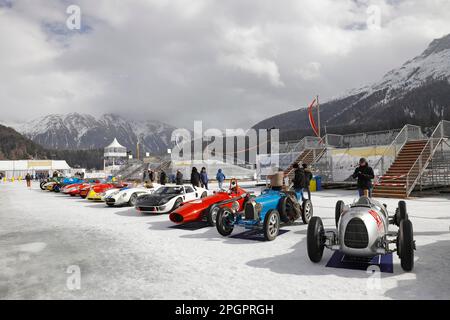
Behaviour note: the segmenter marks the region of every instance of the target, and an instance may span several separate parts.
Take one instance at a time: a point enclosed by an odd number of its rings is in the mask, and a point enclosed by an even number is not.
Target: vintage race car
[[[187,202],[178,208],[169,215],[170,220],[175,223],[179,224],[197,221],[206,221],[211,226],[215,226],[217,214],[221,207],[227,207],[234,211],[242,211],[245,202],[249,195],[245,190],[239,187],[236,179],[232,179],[230,182],[230,187],[228,191],[222,190],[204,198]]]
[[[151,194],[143,195],[137,198],[135,207],[138,211],[150,213],[156,213],[158,214],[169,213],[176,209],[186,202],[197,199],[208,197],[208,190],[190,185],[166,185],[159,188]]]
[[[310,200],[303,200],[303,192],[283,191],[271,189],[266,189],[258,196],[250,199],[245,203],[244,212],[234,212],[226,207],[220,209],[217,215],[217,219],[216,226],[219,233],[223,236],[229,236],[236,225],[248,229],[262,230],[266,240],[270,241],[275,239],[278,235],[281,222],[289,224],[301,217],[304,223],[307,224],[313,215],[313,206]]]
[[[89,200],[94,201],[102,201],[102,198],[104,194],[107,190],[114,189],[121,189],[128,186],[126,185],[128,184],[118,183],[99,183],[101,184],[96,184],[92,186],[91,186],[86,198]]]
[[[319,217],[314,217],[310,222],[307,233],[307,245],[308,255],[311,261],[316,262],[320,262],[325,247],[334,250],[338,250],[349,256],[369,258],[394,252],[396,251],[401,261],[401,267],[406,271],[411,271],[414,266],[414,257],[415,243],[413,237],[413,227],[411,222],[408,217],[405,201],[399,201],[397,211],[393,216],[389,216],[386,206],[373,199],[363,196],[350,205],[345,205],[343,201],[338,201],[336,205],[335,214],[335,221],[337,230],[328,231],[324,229],[322,221]],[[399,227],[398,232],[389,232],[389,225],[395,225]],[[395,248],[390,248],[390,244],[395,244]]]
[[[152,193],[161,186],[158,184],[151,185],[132,188],[126,187],[119,190],[115,190],[113,189],[106,191],[104,195],[102,200],[106,202],[107,205],[112,207],[115,206],[135,206],[137,199],[139,196]]]
[[[78,178],[72,178],[74,177],[69,178],[65,177],[59,177],[57,178],[52,178],[45,182],[45,181],[41,182],[40,184],[40,188],[44,190],[47,190],[59,193],[63,187],[64,188],[66,186],[78,183],[80,183],[82,180]]]
[[[81,190],[84,188],[90,188],[91,185],[100,182],[96,179],[87,179],[82,182],[68,185],[63,187],[60,192],[71,196],[75,196],[80,195]]]

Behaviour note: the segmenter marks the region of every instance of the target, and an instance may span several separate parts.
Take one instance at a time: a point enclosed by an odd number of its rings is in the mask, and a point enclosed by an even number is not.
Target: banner
[[[312,111],[317,102],[317,98],[314,98],[314,99],[311,103],[308,108],[308,113],[309,121],[314,132],[316,136],[320,137],[319,131],[315,122],[314,117]]]

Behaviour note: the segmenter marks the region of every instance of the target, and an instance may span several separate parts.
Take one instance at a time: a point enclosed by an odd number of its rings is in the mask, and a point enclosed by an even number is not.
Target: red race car
[[[92,184],[96,183],[100,183],[100,181],[98,180],[86,180],[81,183],[74,184],[68,185],[62,188],[61,191],[63,193],[71,196],[75,196],[80,195],[82,189],[86,188],[90,188]]]
[[[119,189],[123,188],[127,186],[127,184],[119,183],[101,183],[91,186],[91,187],[87,194],[87,199],[89,200],[98,201],[102,201],[103,193],[107,191],[108,190],[115,188]]]
[[[246,200],[249,198],[249,194],[243,189],[239,187],[236,179],[232,179],[230,182],[230,189],[227,191],[222,191],[216,192],[212,195],[204,198],[187,202],[171,213],[169,217],[172,222],[179,224],[197,221],[207,221],[210,226],[215,226],[217,213],[221,207],[229,207],[235,212],[242,211]]]

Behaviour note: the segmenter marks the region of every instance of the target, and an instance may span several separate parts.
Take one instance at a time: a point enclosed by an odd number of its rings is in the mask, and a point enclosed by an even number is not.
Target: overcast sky
[[[193,120],[203,120],[207,127],[248,127],[267,117],[304,106],[317,94],[325,101],[346,91],[379,80],[383,74],[422,52],[433,39],[450,33],[450,0],[440,0],[228,0],[0,0],[0,122],[14,123],[51,113],[81,112],[97,115],[107,112],[123,114],[133,118],[157,119],[181,127],[192,127]],[[81,30],[68,30],[66,8],[73,3],[81,8]],[[376,10],[366,10],[375,4],[381,13],[381,26],[377,28]]]

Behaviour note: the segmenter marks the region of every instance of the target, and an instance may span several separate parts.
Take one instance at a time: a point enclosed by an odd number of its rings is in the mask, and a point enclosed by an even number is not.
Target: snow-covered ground
[[[173,228],[167,216],[144,216],[129,208],[108,208],[101,204],[41,191],[35,185],[33,190],[27,190],[24,183],[0,183],[0,299],[190,299],[416,299],[450,299],[450,293],[450,200],[443,198],[421,198],[407,201],[414,228],[417,246],[415,270],[410,273],[404,273],[394,255],[394,274],[382,273],[379,282],[364,271],[329,268],[325,266],[332,253],[326,249],[321,263],[315,265],[309,261],[306,251],[306,226],[301,224],[283,228],[289,230],[272,242],[265,242],[224,238],[211,228],[204,228],[193,231]],[[325,191],[313,194],[315,214],[322,217],[327,227],[334,228],[334,206],[337,199],[352,200],[355,193],[347,191]],[[80,290],[70,290],[67,282],[75,276],[66,272],[80,267]],[[389,208],[394,209],[397,201],[386,199]]]

